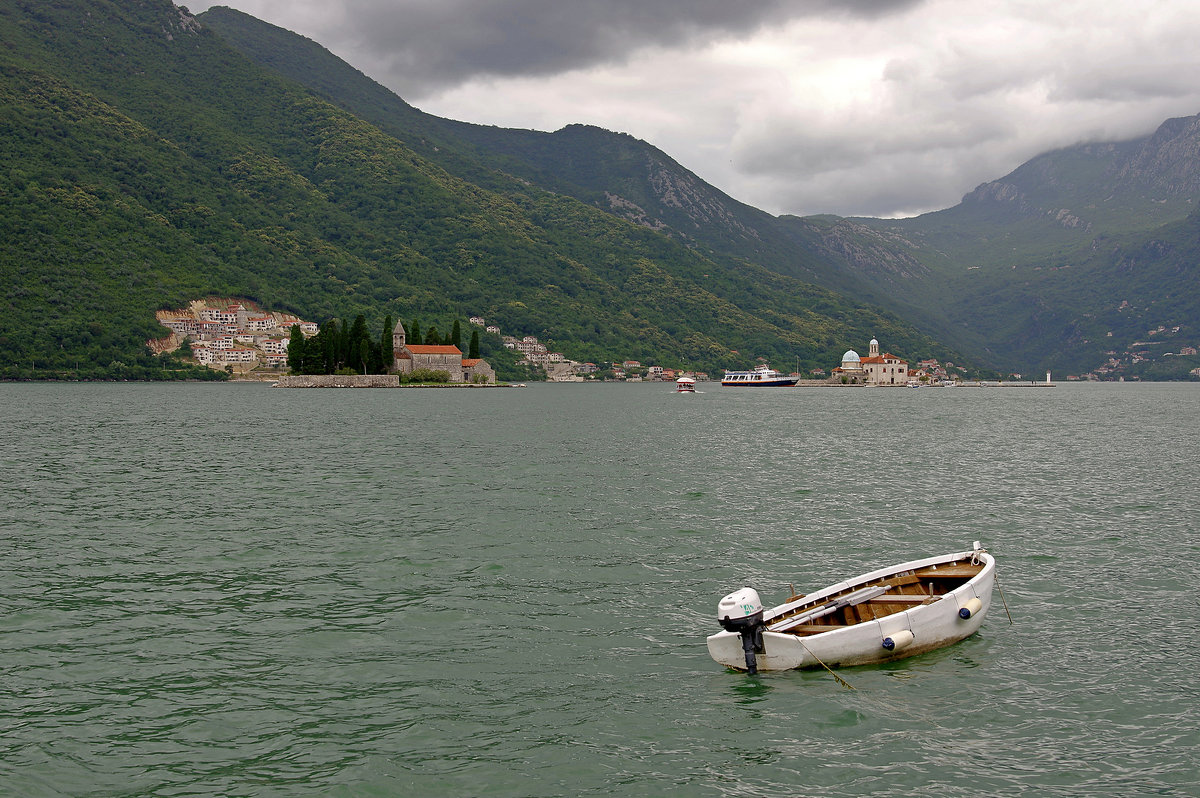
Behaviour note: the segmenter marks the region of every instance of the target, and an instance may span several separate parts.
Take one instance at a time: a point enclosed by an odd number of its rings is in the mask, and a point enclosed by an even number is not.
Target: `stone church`
[[[422,369],[448,372],[451,383],[496,382],[495,372],[486,361],[479,359],[464,359],[458,347],[451,345],[435,345],[407,344],[405,327],[398,321],[393,330],[394,373],[410,375],[413,371]]]
[[[906,385],[908,381],[908,363],[890,353],[880,354],[878,341],[873,338],[869,343],[869,356],[863,359],[853,350],[849,350],[843,355],[841,365],[832,370],[832,380],[842,379],[849,382],[871,385]]]

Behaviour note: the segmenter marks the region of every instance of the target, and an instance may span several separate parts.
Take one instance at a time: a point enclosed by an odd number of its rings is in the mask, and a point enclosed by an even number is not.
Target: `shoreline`
[[[402,384],[397,374],[386,375],[290,375],[280,376],[270,387],[277,388],[377,388],[389,389],[410,388],[481,388],[512,387],[507,383],[420,383]],[[247,382],[266,382],[266,380],[243,380]]]

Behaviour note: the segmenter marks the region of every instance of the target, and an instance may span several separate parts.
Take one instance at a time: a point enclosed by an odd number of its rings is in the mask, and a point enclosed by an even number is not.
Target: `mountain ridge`
[[[24,2],[0,8],[0,77],[8,100],[0,131],[8,169],[0,172],[0,275],[7,292],[0,330],[0,377],[149,377],[144,342],[162,335],[153,312],[205,296],[236,296],[308,318],[487,316],[508,331],[539,335],[579,361],[622,357],[715,370],[760,358],[828,367],[828,354],[877,334],[899,350],[927,356],[959,356],[891,314],[742,259],[717,258],[566,196],[539,189],[476,158],[468,145],[449,152],[440,126],[431,123],[427,136],[398,137],[237,52],[223,37],[166,1],[61,0],[51,5]]]
[[[929,334],[1000,368],[1088,369],[1105,358],[1070,331],[1101,311],[1094,303],[1078,307],[1071,291],[1055,286],[1051,296],[1032,295],[1022,272],[1063,267],[1068,262],[1106,284],[1113,296],[1125,290],[1120,271],[1098,266],[1095,250],[1121,242],[1150,237],[1188,216],[1200,174],[1200,116],[1165,121],[1152,134],[1127,141],[1086,143],[1038,155],[1006,176],[979,185],[953,207],[905,220],[828,217],[775,217],[737,201],[708,185],[648,143],[595,127],[571,125],[552,133],[504,129],[442,119],[442,130],[470,143],[478,157],[492,156],[499,169],[549,190],[567,194],[607,212],[664,233],[713,258],[750,261],[892,311]],[[301,80],[299,65],[276,62],[276,67]],[[320,89],[334,95],[347,89],[327,82]],[[1047,328],[1046,317],[1064,315],[1057,329]],[[1016,270],[1006,281],[1001,269]],[[991,273],[982,282],[977,270]]]

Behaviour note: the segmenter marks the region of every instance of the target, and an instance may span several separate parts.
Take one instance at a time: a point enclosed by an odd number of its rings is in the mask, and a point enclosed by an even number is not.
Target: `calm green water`
[[[1200,691],[1195,676],[1199,635],[1200,385],[1064,385],[1052,389],[798,390],[742,391],[711,386],[695,396],[675,396],[668,385],[542,385],[506,390],[275,390],[258,385],[0,385],[0,794],[18,796],[549,796],[1200,795]],[[952,648],[885,666],[843,670],[851,691],[822,671],[743,676],[715,665],[704,648],[719,597],[749,583],[769,601],[903,559],[969,547],[978,538],[996,555],[1012,626],[998,601],[979,635]]]

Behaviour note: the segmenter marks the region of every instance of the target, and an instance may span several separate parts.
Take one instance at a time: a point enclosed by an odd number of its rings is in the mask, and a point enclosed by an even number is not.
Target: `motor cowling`
[[[722,598],[718,605],[718,621],[725,630],[741,635],[747,670],[751,674],[757,674],[756,654],[764,653],[762,633],[764,627],[763,618],[764,610],[759,596],[753,588],[745,587]]]

